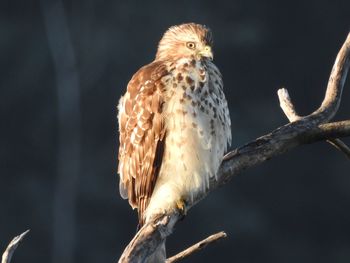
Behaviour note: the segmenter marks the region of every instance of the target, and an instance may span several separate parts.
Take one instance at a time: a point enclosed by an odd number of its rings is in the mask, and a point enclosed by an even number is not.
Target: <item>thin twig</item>
[[[298,115],[293,104],[288,91],[286,88],[282,88],[277,91],[277,92],[280,104],[280,106],[290,122],[293,122],[302,118],[300,115]]]
[[[208,237],[205,239],[195,244],[181,252],[171,257],[166,260],[166,263],[171,263],[176,262],[185,258],[199,251],[207,246],[208,244],[213,243],[219,240],[227,237],[227,235],[225,232],[221,231]]]
[[[10,242],[2,256],[2,260],[1,263],[10,263],[12,257],[14,252],[23,238],[27,235],[30,230],[26,230],[26,231],[12,239],[12,241]]]
[[[287,89],[286,88],[282,88],[278,90],[278,97],[280,102],[280,106],[290,122],[294,122],[304,117],[298,115],[293,104]],[[350,149],[343,141],[338,138],[333,138],[335,139],[330,139],[325,141],[327,142],[338,150],[343,153],[350,159]]]
[[[331,139],[327,140],[328,143],[332,145],[341,152],[345,154],[347,158],[349,158],[350,160],[350,149],[343,141],[338,138],[334,139]]]

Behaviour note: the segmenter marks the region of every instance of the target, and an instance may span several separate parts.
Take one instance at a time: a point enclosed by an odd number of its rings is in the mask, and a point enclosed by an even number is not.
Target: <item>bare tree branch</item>
[[[166,263],[171,263],[179,261],[193,254],[206,247],[208,244],[213,243],[223,238],[227,238],[227,234],[225,232],[221,231],[208,237],[201,241],[195,244],[181,252],[171,257],[166,260]]]
[[[332,145],[341,152],[344,153],[350,160],[350,149],[343,141],[338,138],[334,139],[331,139],[327,140],[328,143]]]
[[[292,102],[287,89],[283,88],[282,88],[278,90],[278,95],[280,103],[280,106],[285,114],[291,123],[292,122],[298,120],[302,118],[302,116],[298,115]],[[326,140],[327,142],[343,153],[350,159],[350,149],[343,141],[338,138],[333,138],[335,139],[330,139]]]
[[[290,122],[293,122],[301,118],[303,118],[302,117],[298,115],[293,104],[288,91],[286,88],[282,88],[277,91],[280,104],[280,106]]]
[[[302,117],[295,121],[282,126],[268,134],[261,137],[232,151],[225,156],[217,175],[218,180],[212,179],[208,190],[200,195],[200,196],[185,208],[189,209],[212,191],[225,183],[244,170],[264,162],[275,156],[279,155],[300,145],[328,139],[350,136],[350,120],[339,122],[323,124],[333,118],[337,111],[341,100],[342,91],[346,78],[350,62],[350,32],[338,54],[330,76],[324,100],[319,108],[308,116]],[[156,250],[159,245],[165,241],[166,237],[172,233],[174,225],[181,217],[180,213],[174,209],[174,210],[161,215],[146,223],[139,231],[124,251],[119,261],[121,263],[131,262],[136,263],[140,262],[145,262],[150,255]],[[289,114],[293,116],[293,112]]]
[[[12,239],[12,240],[7,247],[2,256],[2,260],[1,263],[10,263],[14,252],[15,251],[19,244],[28,233],[31,230],[26,230],[26,231]]]

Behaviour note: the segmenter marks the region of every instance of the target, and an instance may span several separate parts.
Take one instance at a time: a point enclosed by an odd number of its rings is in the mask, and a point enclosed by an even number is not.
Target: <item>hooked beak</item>
[[[210,46],[205,46],[199,53],[200,56],[203,57],[210,58],[208,59],[213,60],[213,54],[212,50]]]

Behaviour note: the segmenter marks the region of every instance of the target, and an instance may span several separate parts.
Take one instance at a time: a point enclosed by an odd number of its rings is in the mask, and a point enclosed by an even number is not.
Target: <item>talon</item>
[[[187,212],[186,209],[186,204],[185,200],[181,199],[176,202],[176,206],[178,210],[182,217],[183,218],[185,217]]]

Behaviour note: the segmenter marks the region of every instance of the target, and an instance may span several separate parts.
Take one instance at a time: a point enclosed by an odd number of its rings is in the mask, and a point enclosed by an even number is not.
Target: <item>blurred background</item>
[[[262,1],[258,0],[210,1],[66,1],[60,0],[24,1],[11,1],[1,0],[0,6],[0,249],[4,250],[9,241],[16,235],[27,229],[32,230],[16,251],[13,262],[51,262],[56,263],[91,262],[115,262],[136,231],[137,217],[126,201],[121,199],[118,191],[117,160],[118,138],[116,115],[116,105],[133,73],[141,66],[153,60],[158,42],[165,30],[172,25],[191,21],[208,25],[213,31],[215,43],[215,62],[224,75],[225,90],[231,113],[233,136],[233,147],[237,147],[288,122],[279,107],[276,91],[283,86],[287,87],[300,114],[308,114],[320,105],[334,59],[350,28],[350,2],[321,0],[299,1]],[[233,262],[238,263],[271,262],[350,262],[350,162],[343,155],[324,142],[303,146],[247,171],[213,193],[191,210],[185,220],[177,224],[176,231],[168,240],[168,255],[172,255],[216,231],[225,230],[229,237],[188,258],[185,262]],[[348,78],[337,120],[350,118],[350,81]]]

